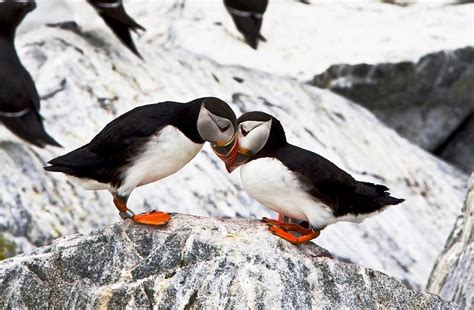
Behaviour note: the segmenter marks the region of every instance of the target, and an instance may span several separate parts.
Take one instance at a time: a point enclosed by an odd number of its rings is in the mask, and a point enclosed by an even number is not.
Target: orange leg
[[[312,231],[308,234],[302,235],[298,237],[297,237],[293,235],[289,232],[279,227],[275,226],[271,226],[269,229],[272,233],[292,243],[297,245],[305,243],[319,236],[321,232],[310,230]]]
[[[167,213],[159,211],[155,211],[147,212],[139,214],[136,214],[127,207],[127,197],[121,197],[117,195],[114,195],[113,198],[114,203],[118,210],[120,215],[124,220],[128,218],[133,220],[134,222],[142,224],[159,226],[165,224],[170,221],[171,215]]]

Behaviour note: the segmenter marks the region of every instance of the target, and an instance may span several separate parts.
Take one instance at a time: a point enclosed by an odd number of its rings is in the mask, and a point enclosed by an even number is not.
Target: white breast
[[[315,228],[323,228],[328,224],[334,222],[335,218],[330,208],[307,193],[303,188],[304,186],[290,170],[278,160],[273,158],[261,158],[249,162],[241,167],[241,179],[244,189],[255,199],[263,205],[275,211],[286,215],[296,219],[307,221]]]
[[[121,195],[128,196],[135,187],[154,182],[170,175],[176,172],[193,159],[196,154],[200,151],[204,144],[196,144],[188,138],[179,130],[172,126],[167,126],[161,130],[148,141],[144,147],[142,152],[133,160],[134,164],[126,170],[124,177],[124,182],[117,191]]]

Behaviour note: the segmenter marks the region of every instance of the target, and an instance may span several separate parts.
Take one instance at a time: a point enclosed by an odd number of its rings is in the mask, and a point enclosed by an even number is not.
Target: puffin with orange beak
[[[285,216],[295,219],[308,222],[310,227],[304,227],[298,224],[284,222],[277,220],[263,219],[269,226],[270,231],[284,239],[295,244],[304,243],[319,236],[321,230],[330,224],[342,221],[360,222],[369,216],[380,212],[390,205],[397,205],[405,200],[392,197],[385,186],[356,180],[350,175],[325,158],[317,154],[293,145],[287,142],[283,126],[274,116],[261,112],[250,112],[242,115],[237,121],[237,134],[233,149],[227,158],[226,165],[229,173],[241,165],[241,179],[244,189],[261,204]]]
[[[81,184],[85,189],[96,190],[108,190],[112,193],[114,203],[123,219],[131,219],[140,224],[159,225],[167,223],[170,219],[170,214],[158,211],[136,214],[127,207],[127,201],[134,188],[154,182],[173,174],[186,165],[201,149],[207,140],[217,152],[225,150],[234,139],[236,116],[227,103],[215,97],[204,97],[185,103],[165,102],[137,107],[113,120],[87,144],[67,154],[51,160],[45,171],[62,172]],[[223,152],[222,159],[228,160]]]

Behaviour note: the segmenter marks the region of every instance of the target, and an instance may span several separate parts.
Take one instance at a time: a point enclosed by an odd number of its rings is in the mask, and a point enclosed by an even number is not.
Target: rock
[[[458,127],[445,141],[446,142],[442,144],[433,152],[437,155],[449,162],[452,163],[465,171],[474,171],[474,143],[472,142],[474,139],[474,113],[473,113],[462,122]]]
[[[474,227],[474,173],[470,180],[470,189],[467,195],[462,214],[459,218],[448,240],[445,248],[439,257],[433,270],[429,281],[426,287],[429,291],[440,295],[447,300],[451,300],[457,303],[460,309],[472,309],[474,306],[474,239],[473,235]]]
[[[257,52],[245,44],[221,1],[198,1],[169,0],[158,3],[144,0],[138,5],[132,1],[125,1],[127,12],[142,24],[149,26],[141,38],[141,42],[147,42],[157,45],[177,46],[212,59],[221,64],[243,66],[280,76],[290,76],[302,81],[310,80],[316,72],[321,72],[333,64],[340,63],[369,63],[415,61],[424,55],[440,50],[461,48],[472,44],[472,10],[467,6],[447,5],[455,0],[415,1],[413,5],[402,7],[385,4],[378,0],[366,1],[311,1],[309,6],[296,1],[272,1],[268,7],[263,24],[262,32],[267,39],[267,43],[261,43]],[[101,31],[108,38],[111,34],[89,5],[81,1],[70,1],[42,0],[37,9],[22,24],[20,31],[37,28],[40,21],[51,23],[75,19],[80,26],[88,31]],[[86,17],[85,11],[89,12],[91,16]],[[391,0],[399,3],[405,0]]]
[[[316,308],[386,309],[390,308],[407,309],[453,309],[455,305],[434,295],[410,290],[401,282],[382,273],[330,258],[325,250],[313,244],[295,246],[271,234],[263,223],[246,220],[226,220],[176,215],[165,228],[147,227],[128,222],[100,229],[85,236],[77,235],[55,240],[51,246],[40,248],[29,254],[19,256],[0,262],[0,308],[102,308],[115,309],[156,307],[170,309],[233,308]]]
[[[168,100],[186,101],[203,96],[216,96],[232,104],[236,113],[253,110],[262,110],[273,114],[283,122],[290,142],[315,151],[329,159],[361,180],[387,184],[394,196],[405,198],[406,202],[360,224],[341,223],[327,228],[316,242],[338,257],[396,276],[416,289],[423,287],[462,206],[467,176],[408,142],[379,121],[367,110],[329,91],[302,84],[292,78],[285,78],[238,66],[222,65],[176,44],[173,30],[165,31],[167,19],[178,18],[168,5],[171,1],[161,6],[155,3],[155,8],[136,6],[134,15],[149,31],[136,42],[146,61],[140,61],[121,46],[106,28],[95,32],[84,30],[77,32],[48,27],[39,27],[18,37],[17,46],[23,62],[34,78],[42,99],[42,111],[47,129],[65,148],[61,149],[50,148],[41,150],[6,139],[0,140],[0,238],[15,245],[14,252],[19,253],[50,243],[55,238],[75,233],[89,233],[92,229],[120,221],[109,193],[85,191],[58,174],[44,173],[42,167],[49,160],[89,141],[108,121],[138,105]],[[129,206],[137,212],[155,209],[199,215],[232,218],[257,218],[275,215],[254,201],[241,188],[238,170],[229,176],[222,164],[207,146],[194,160],[177,174],[161,181],[138,189],[131,195]],[[158,15],[168,18],[158,25]],[[170,36],[158,36],[160,29]],[[135,7],[130,6],[131,15]]]
[[[327,71],[314,77],[312,84],[319,87],[326,88],[353,100],[369,109],[383,121],[409,140],[430,151],[435,151],[441,146],[448,146],[450,134],[460,127],[469,116],[474,113],[474,96],[472,92],[474,88],[474,46],[451,51],[444,51],[427,55],[421,58],[417,63],[407,62],[393,63],[346,65],[333,65]],[[461,167],[465,168],[470,165],[449,152],[446,156],[454,162],[461,162]],[[466,125],[460,135],[474,137],[474,130]],[[463,152],[470,153],[474,152],[474,145],[469,142]]]

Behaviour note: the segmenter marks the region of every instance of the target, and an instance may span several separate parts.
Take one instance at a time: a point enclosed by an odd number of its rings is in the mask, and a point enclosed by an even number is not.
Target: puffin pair
[[[40,99],[34,83],[30,75],[21,62],[15,49],[14,42],[16,29],[27,14],[36,8],[36,3],[32,1],[25,2],[7,1],[5,2],[0,2],[0,112],[0,122],[13,133],[20,138],[38,147],[43,147],[47,145],[60,146],[45,130],[42,122],[42,118],[39,112],[40,108]]]
[[[287,217],[308,222],[310,227],[274,220],[264,219],[273,233],[295,244],[304,243],[318,236],[320,230],[330,224],[340,221],[360,221],[372,214],[383,210],[386,206],[400,203],[404,200],[391,197],[386,186],[358,181],[321,156],[288,143],[281,123],[275,118],[263,112],[251,112],[243,114],[238,120],[230,107],[219,98],[205,97],[186,103],[166,102],[138,107],[113,120],[89,143],[65,155],[50,161],[46,171],[62,172],[80,182],[87,189],[108,190],[112,193],[114,203],[123,219],[129,218],[138,223],[154,225],[163,225],[171,219],[169,214],[157,211],[140,214],[136,214],[127,207],[127,200],[134,188],[159,180],[176,172],[186,165],[201,149],[205,141],[210,142],[214,151],[225,163],[229,173],[241,165],[241,178],[244,188],[252,197],[265,206]]]
[[[112,193],[114,203],[123,219],[129,218],[138,223],[153,225],[161,225],[170,221],[170,215],[164,212],[156,211],[140,214],[136,214],[127,207],[127,200],[134,188],[159,180],[175,173],[187,164],[201,149],[206,141],[211,143],[215,152],[225,161],[230,161],[225,157],[231,153],[232,142],[235,135],[236,116],[230,107],[222,100],[212,97],[204,97],[185,103],[165,102],[138,107],[118,117],[107,125],[87,144],[67,154],[49,161],[49,166],[45,167],[45,171],[62,172],[80,183],[84,188],[94,190],[108,190]]]

